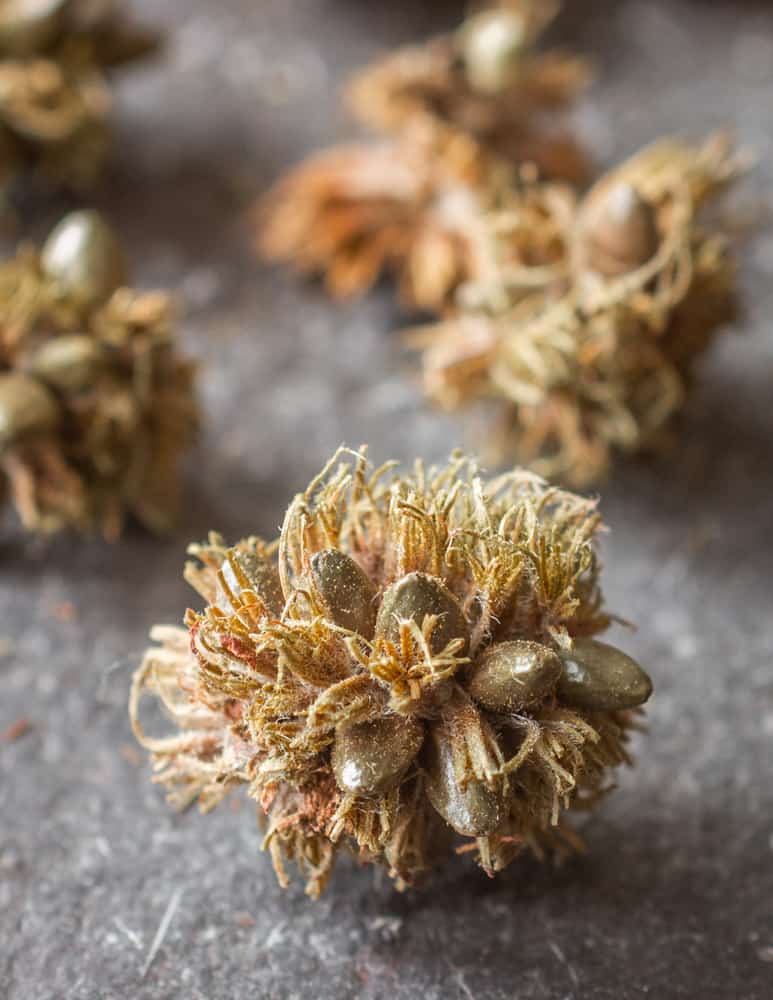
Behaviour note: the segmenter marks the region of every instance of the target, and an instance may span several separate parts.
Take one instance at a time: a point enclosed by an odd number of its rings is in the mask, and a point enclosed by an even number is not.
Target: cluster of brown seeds
[[[138,739],[151,751],[158,780],[180,808],[196,801],[207,811],[239,784],[258,802],[266,827],[265,840],[281,882],[286,885],[285,861],[296,861],[313,897],[323,891],[338,849],[350,849],[362,862],[383,863],[400,886],[412,884],[453,850],[473,851],[489,875],[505,868],[520,851],[574,846],[577,838],[563,823],[563,810],[592,803],[604,791],[609,769],[629,759],[624,745],[637,708],[650,697],[650,679],[630,657],[593,637],[611,622],[601,599],[594,539],[602,524],[593,502],[548,486],[524,470],[485,482],[469,459],[456,454],[446,468],[397,475],[392,464],[370,471],[363,453],[339,452],[288,509],[279,539],[270,545],[251,537],[230,548],[216,535],[191,550],[201,564],[189,563],[185,576],[208,603],[204,612],[187,612],[187,630],[160,626],[134,680],[130,710]],[[141,694],[154,692],[181,731],[166,737],[147,736],[137,719]]]
[[[258,251],[266,258],[292,264],[302,272],[323,275],[330,293],[341,298],[368,289],[384,272],[396,275],[405,304],[434,311],[446,306],[460,283],[480,277],[479,232],[513,182],[513,171],[522,163],[536,164],[544,174],[576,179],[585,172],[580,153],[569,139],[546,130],[543,115],[569,103],[589,80],[585,62],[559,53],[535,54],[533,44],[555,12],[554,5],[525,1],[470,15],[457,34],[396,52],[355,78],[350,89],[350,104],[359,121],[389,135],[383,141],[342,146],[318,154],[289,173],[257,206]]]
[[[706,229],[699,220],[699,210],[729,184],[746,165],[723,136],[715,136],[699,147],[675,140],[658,141],[607,175],[579,200],[568,187],[539,182],[512,192],[508,206],[488,218],[489,268],[480,281],[469,283],[457,298],[456,306],[439,322],[413,338],[423,350],[424,385],[430,398],[451,409],[470,399],[493,399],[500,403],[501,420],[493,454],[516,455],[546,475],[584,486],[606,473],[613,451],[632,452],[659,444],[682,405],[695,359],[735,313],[734,266],[728,254],[728,242],[717,225]]]
[[[88,0],[5,0],[0,6],[0,184],[5,185],[22,172],[42,173],[50,181],[82,187],[92,181],[105,160],[108,147],[107,119],[110,106],[110,93],[105,72],[147,54],[158,46],[156,36],[125,23],[113,1],[93,3]]]
[[[168,528],[176,506],[176,467],[180,452],[189,444],[198,422],[193,392],[193,365],[176,353],[172,329],[173,311],[169,296],[160,292],[140,293],[125,287],[125,262],[121,248],[104,220],[95,212],[75,212],[63,218],[40,250],[22,245],[15,257],[0,264],[0,496],[7,492],[25,528],[47,534],[65,528],[100,531],[111,539],[119,533],[126,514],[131,514],[156,531]]]

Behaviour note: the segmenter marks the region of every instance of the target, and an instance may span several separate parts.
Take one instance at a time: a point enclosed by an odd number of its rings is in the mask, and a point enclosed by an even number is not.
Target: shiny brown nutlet
[[[615,278],[635,270],[651,259],[657,251],[660,241],[654,207],[640,196],[635,187],[627,183],[618,183],[591,196],[579,221],[580,238],[583,245],[586,264],[590,269],[607,278]]]

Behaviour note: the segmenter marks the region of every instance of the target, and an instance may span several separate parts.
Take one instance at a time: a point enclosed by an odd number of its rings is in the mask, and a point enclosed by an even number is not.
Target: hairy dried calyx
[[[621,651],[591,638],[610,622],[602,606],[593,540],[601,524],[593,502],[546,486],[531,474],[521,471],[484,483],[472,462],[458,455],[441,471],[417,466],[412,476],[395,475],[388,466],[369,472],[364,453],[341,452],[290,506],[277,543],[248,538],[229,549],[217,535],[191,549],[199,562],[187,565],[186,577],[208,603],[203,613],[187,612],[186,630],[161,628],[134,679],[130,709],[137,736],[154,756],[157,777],[176,804],[211,808],[237,783],[259,802],[267,827],[265,841],[283,885],[286,860],[297,861],[312,896],[323,890],[338,849],[350,849],[363,861],[384,863],[400,886],[413,883],[441,859],[457,837],[471,838],[481,866],[491,874],[506,867],[524,846],[536,851],[574,843],[562,820],[563,810],[601,794],[608,769],[628,759],[624,744],[634,709],[648,699],[652,687],[643,669]],[[159,739],[145,734],[137,716],[142,691],[155,692],[182,732]]]
[[[616,452],[631,453],[659,448],[668,441],[673,419],[685,403],[696,359],[736,311],[735,269],[727,238],[718,222],[710,226],[699,222],[700,209],[746,169],[749,157],[735,151],[724,135],[715,135],[699,146],[671,138],[657,141],[603,177],[581,199],[565,186],[537,181],[511,193],[488,221],[488,268],[459,292],[456,304],[436,324],[410,334],[422,351],[426,393],[444,407],[455,408],[469,400],[499,400],[501,420],[488,438],[495,458],[518,458],[549,477],[584,487],[604,477]]]
[[[0,264],[0,484],[8,481],[10,497],[25,528],[37,533],[50,533],[66,528],[100,531],[114,538],[128,513],[155,530],[166,530],[175,512],[177,488],[176,457],[191,441],[198,420],[193,391],[193,365],[176,354],[172,333],[172,302],[163,292],[139,293],[125,287],[126,263],[122,249],[106,221],[94,211],[67,214],[39,251],[22,245],[15,257]]]

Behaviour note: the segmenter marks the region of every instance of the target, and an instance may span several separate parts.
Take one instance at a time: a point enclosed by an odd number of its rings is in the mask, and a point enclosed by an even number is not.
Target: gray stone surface
[[[400,897],[382,878],[343,863],[322,903],[309,903],[298,886],[281,893],[259,844],[252,808],[237,798],[207,818],[171,815],[132,742],[124,708],[129,678],[153,622],[178,620],[193,596],[180,579],[185,543],[215,526],[229,536],[276,530],[286,502],[340,441],[370,441],[374,458],[442,457],[464,437],[461,423],[426,410],[391,331],[399,320],[385,293],[340,309],[318,290],[251,264],[239,213],[247,198],[298,156],[352,129],[334,102],[343,75],[379,49],[454,22],[460,5],[400,0],[384,3],[342,0],[145,0],[136,7],[172,30],[166,58],[122,83],[116,114],[119,136],[116,170],[96,198],[127,235],[140,282],[177,288],[187,304],[184,341],[201,359],[207,430],[187,470],[188,501],[178,537],[162,544],[134,531],[115,547],[66,540],[43,549],[6,531],[0,550],[0,731],[26,717],[28,733],[0,746],[0,996],[13,1000],[222,1000],[226,998],[536,998],[616,1000],[638,997],[760,1000],[773,994],[773,502],[773,336],[769,319],[773,237],[764,229],[744,254],[747,320],[712,351],[671,463],[622,464],[604,493],[608,603],[641,628],[627,643],[657,681],[648,733],[636,741],[639,763],[586,828],[589,853],[558,870],[525,860],[492,883],[468,862],[448,869],[426,890]],[[773,62],[773,18],[768,1],[601,0],[571,4],[556,34],[598,57],[602,77],[578,117],[606,161],[676,128],[696,135],[728,122],[763,160],[743,199],[764,217],[770,200]],[[42,233],[62,206],[49,203],[24,212],[24,232]],[[151,967],[142,973],[160,922],[175,898],[178,903]]]

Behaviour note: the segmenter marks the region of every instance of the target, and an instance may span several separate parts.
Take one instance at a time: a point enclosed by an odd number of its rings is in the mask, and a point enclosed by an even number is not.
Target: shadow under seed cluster
[[[270,545],[251,537],[230,548],[217,535],[190,550],[199,560],[186,566],[186,577],[208,604],[204,611],[187,613],[187,630],[161,626],[134,680],[130,709],[137,736],[153,755],[157,778],[179,808],[196,801],[207,811],[240,783],[260,805],[267,845],[282,885],[287,883],[286,861],[296,862],[313,897],[322,892],[339,849],[351,850],[361,861],[383,863],[399,886],[411,885],[452,851],[472,852],[490,875],[506,867],[521,850],[568,849],[578,840],[562,819],[563,809],[593,803],[604,790],[608,769],[627,760],[625,738],[652,686],[645,672],[625,654],[593,637],[610,624],[600,594],[594,540],[601,522],[593,502],[548,486],[524,470],[485,483],[470,460],[456,454],[446,468],[398,476],[390,464],[372,472],[363,453],[341,452],[288,508],[280,538]],[[180,729],[179,734],[157,738],[145,734],[137,715],[143,691],[156,694]]]
[[[126,269],[123,252],[111,230],[96,212],[84,211],[65,216],[40,250],[23,245],[14,258],[0,263],[0,499],[6,493],[26,529],[45,534],[68,528],[100,531],[108,538],[116,537],[127,514],[132,514],[153,530],[167,530],[177,505],[177,456],[190,442],[197,424],[192,364],[176,354],[172,333],[173,308],[168,295],[159,292],[141,293],[125,287]]]

